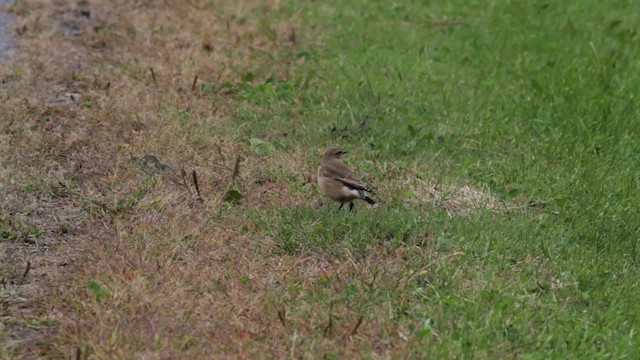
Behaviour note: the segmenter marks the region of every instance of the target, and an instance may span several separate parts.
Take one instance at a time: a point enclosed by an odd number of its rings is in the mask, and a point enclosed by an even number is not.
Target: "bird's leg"
[[[351,212],[354,206],[354,203],[352,202],[350,202],[349,208],[349,212]]]
[[[339,206],[338,210],[339,212],[342,208],[344,204],[344,202],[341,202],[340,206]]]

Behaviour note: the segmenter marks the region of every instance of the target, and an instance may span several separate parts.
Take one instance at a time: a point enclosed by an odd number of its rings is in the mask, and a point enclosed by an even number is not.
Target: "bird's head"
[[[342,159],[342,156],[348,152],[338,147],[332,147],[328,149],[327,149],[324,154],[324,158],[325,160],[334,159]]]

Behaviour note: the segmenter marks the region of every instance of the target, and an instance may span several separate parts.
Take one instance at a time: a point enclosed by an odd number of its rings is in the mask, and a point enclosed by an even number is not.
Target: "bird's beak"
[[[346,154],[349,152],[345,150],[343,150],[342,149],[341,154]]]

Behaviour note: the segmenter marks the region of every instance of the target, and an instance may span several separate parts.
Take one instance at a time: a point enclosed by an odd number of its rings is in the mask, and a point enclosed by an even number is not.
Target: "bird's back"
[[[331,179],[338,178],[346,178],[353,177],[353,171],[345,165],[340,160],[334,159],[336,160],[330,160],[324,161],[321,165],[320,169],[320,173],[323,177]]]

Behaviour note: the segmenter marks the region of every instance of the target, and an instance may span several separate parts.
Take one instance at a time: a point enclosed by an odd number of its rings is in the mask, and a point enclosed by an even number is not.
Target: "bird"
[[[341,210],[345,203],[349,202],[349,211],[351,212],[354,205],[353,201],[357,199],[363,200],[375,208],[379,205],[369,196],[373,192],[368,189],[362,181],[354,176],[352,170],[343,163],[342,158],[346,151],[338,147],[332,147],[327,149],[324,153],[323,159],[319,168],[317,177],[319,188],[322,194],[335,201],[340,202],[340,206],[337,211]]]

